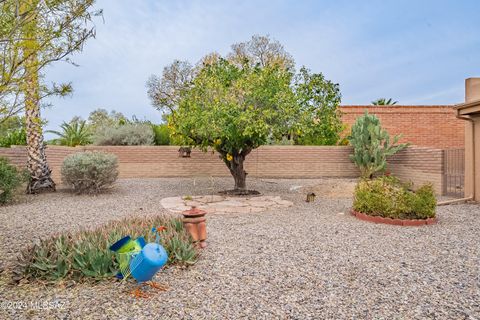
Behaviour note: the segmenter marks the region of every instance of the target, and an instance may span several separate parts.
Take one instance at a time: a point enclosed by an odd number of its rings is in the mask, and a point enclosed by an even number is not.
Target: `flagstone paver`
[[[180,197],[169,197],[161,200],[161,205],[168,210],[172,212],[177,213],[190,209],[193,207],[197,207],[210,213],[214,213],[218,214],[225,213],[242,213],[261,212],[270,209],[289,207],[293,205],[293,202],[285,200],[278,196],[264,196],[242,197],[236,197],[212,195],[204,195],[202,196]]]

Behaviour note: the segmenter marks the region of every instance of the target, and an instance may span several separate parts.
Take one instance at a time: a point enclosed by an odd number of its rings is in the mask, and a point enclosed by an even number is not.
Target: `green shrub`
[[[359,169],[363,178],[372,178],[376,172],[384,172],[387,164],[387,156],[390,156],[407,147],[409,144],[400,144],[396,145],[401,136],[395,136],[390,144],[390,137],[387,131],[381,128],[379,119],[374,115],[369,114],[365,110],[365,114],[357,119],[351,130],[351,134],[348,140],[354,149],[354,153],[350,157]]]
[[[436,201],[435,193],[431,184],[429,184],[421,187],[415,191],[415,195],[410,200],[410,211],[415,214],[417,218],[424,219],[436,216],[435,215]]]
[[[9,132],[0,138],[0,147],[9,147],[13,145],[26,145],[26,132],[24,128],[20,128],[22,129],[17,129]]]
[[[372,180],[364,179],[356,185],[353,207],[356,211],[371,215],[376,216],[404,219],[423,219],[435,217],[436,200],[433,188],[431,184],[424,185],[415,192],[409,189],[410,185],[403,184],[396,178],[383,176]]]
[[[15,191],[26,179],[26,175],[21,170],[17,169],[14,165],[10,164],[8,160],[0,157],[0,204],[4,204],[12,199]]]
[[[187,231],[183,227],[181,219],[165,215],[145,218],[133,218],[110,222],[102,226],[54,236],[42,240],[22,250],[12,268],[12,280],[17,282],[23,279],[30,280],[44,280],[48,281],[67,280],[84,281],[89,280],[101,280],[111,278],[119,271],[118,264],[113,253],[108,249],[111,245],[128,234],[133,238],[144,236],[147,242],[155,242],[155,236],[151,231],[152,227],[166,226],[166,230],[161,232],[161,243],[165,248],[168,254],[168,264],[190,265],[195,263],[197,258],[197,252]]]
[[[152,125],[152,127],[154,134],[154,141],[155,145],[170,145],[170,131],[167,125],[163,124],[159,125]]]
[[[154,145],[154,133],[150,124],[144,123],[127,123],[119,126],[98,128],[93,139],[95,145],[124,145],[128,146],[137,145]]]
[[[86,193],[95,194],[111,186],[116,180],[118,176],[118,164],[117,157],[112,154],[101,152],[92,152],[89,151],[72,154],[66,157],[61,168],[62,181],[73,189],[76,193]]]

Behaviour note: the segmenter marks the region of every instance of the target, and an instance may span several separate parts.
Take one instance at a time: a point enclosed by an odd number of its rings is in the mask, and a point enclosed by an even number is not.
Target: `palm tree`
[[[28,155],[27,167],[30,174],[30,181],[27,188],[27,193],[34,193],[47,190],[55,191],[55,184],[51,177],[51,171],[46,160],[45,150],[40,113],[40,96],[38,52],[39,44],[37,38],[37,23],[38,15],[36,8],[38,4],[38,0],[28,0],[21,3],[20,8],[21,16],[28,20],[23,24],[21,29],[22,41],[20,41],[19,46],[25,61],[25,77],[21,88],[24,95],[25,107],[25,114],[27,141],[27,157]]]
[[[75,120],[68,123],[64,121],[61,125],[62,132],[50,130],[46,131],[59,136],[59,139],[56,139],[60,145],[74,147],[80,145],[86,145],[91,143],[92,134],[86,124],[86,121],[75,121]]]
[[[92,11],[95,0],[58,0],[54,1],[32,0],[0,0],[3,9],[7,10],[6,17],[13,16],[13,22],[6,21],[0,34],[8,33],[9,37],[1,40],[8,45],[2,47],[2,55],[6,52],[12,57],[14,68],[5,68],[7,81],[0,81],[0,95],[3,88],[13,88],[13,106],[20,104],[24,105],[27,141],[27,167],[31,178],[26,193],[34,193],[45,190],[55,190],[55,184],[51,177],[51,170],[47,164],[40,112],[40,99],[46,96],[45,91],[50,92],[46,95],[64,95],[72,91],[70,85],[59,85],[47,90],[45,85],[40,85],[41,70],[50,64],[57,61],[69,61],[68,56],[73,53],[81,51],[86,40],[95,35],[95,27],[91,26],[93,16],[101,15],[101,10]],[[3,71],[0,80],[4,80]],[[9,115],[15,115],[15,109]]]
[[[393,101],[392,98],[387,99],[385,98],[379,98],[379,99],[372,101],[372,105],[395,105],[399,102],[397,101]]]

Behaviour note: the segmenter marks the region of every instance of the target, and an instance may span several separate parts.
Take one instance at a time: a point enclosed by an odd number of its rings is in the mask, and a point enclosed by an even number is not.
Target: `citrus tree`
[[[210,148],[217,151],[235,180],[235,187],[232,192],[238,194],[248,193],[246,186],[247,173],[244,168],[244,160],[250,152],[259,146],[280,141],[286,138],[294,142],[314,141],[307,144],[335,144],[339,139],[342,128],[337,107],[340,102],[340,93],[337,85],[325,79],[321,73],[311,73],[307,68],[301,68],[299,74],[295,76],[293,58],[287,53],[279,42],[271,39],[267,36],[254,36],[248,41],[232,45],[232,51],[223,58],[217,52],[207,55],[194,65],[184,61],[175,61],[169,66],[165,67],[161,77],[152,76],[147,83],[148,93],[154,107],[165,114],[169,129],[173,134],[175,141],[181,141],[186,145],[197,147],[205,151]]]
[[[210,147],[217,151],[232,175],[235,182],[234,193],[241,194],[246,193],[246,178],[247,174],[244,168],[244,162],[247,155],[253,150],[261,145],[266,144],[269,137],[281,135],[287,130],[287,124],[295,119],[297,108],[290,85],[292,74],[286,70],[277,66],[253,67],[246,64],[240,67],[224,59],[219,60],[203,67],[196,76],[188,90],[183,91],[177,108],[169,117],[169,124],[175,133],[188,138],[191,144],[204,150]]]

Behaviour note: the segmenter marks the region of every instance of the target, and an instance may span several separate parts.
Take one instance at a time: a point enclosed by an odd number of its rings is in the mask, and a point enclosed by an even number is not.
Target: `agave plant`
[[[379,99],[372,101],[372,105],[395,105],[399,102],[397,101],[393,101],[392,98],[387,99],[385,98],[379,98]]]
[[[56,140],[59,145],[74,147],[80,145],[86,145],[92,143],[92,134],[87,125],[86,126],[86,121],[71,121],[70,123],[64,122],[60,126],[63,131],[56,131],[52,130],[46,131],[56,135],[60,137]]]

